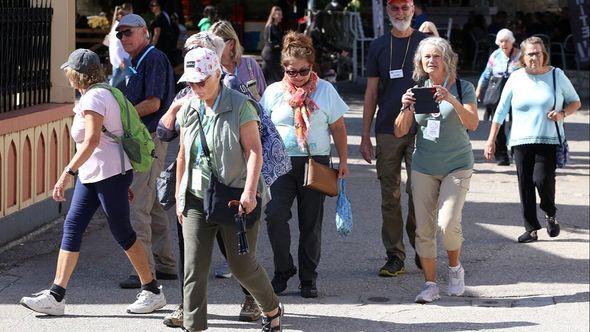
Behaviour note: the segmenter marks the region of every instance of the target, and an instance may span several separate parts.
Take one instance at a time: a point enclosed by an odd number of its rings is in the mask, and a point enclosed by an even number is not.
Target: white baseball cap
[[[221,71],[221,67],[219,58],[214,51],[206,48],[199,47],[190,51],[185,55],[184,62],[184,73],[178,82],[198,83],[203,81],[213,74],[218,70]]]

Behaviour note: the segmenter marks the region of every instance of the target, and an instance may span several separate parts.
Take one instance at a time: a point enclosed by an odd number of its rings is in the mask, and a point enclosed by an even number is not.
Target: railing
[[[51,33],[51,25],[53,13],[51,6],[51,0],[0,0],[0,113],[7,112],[49,102],[51,85],[50,76]]]

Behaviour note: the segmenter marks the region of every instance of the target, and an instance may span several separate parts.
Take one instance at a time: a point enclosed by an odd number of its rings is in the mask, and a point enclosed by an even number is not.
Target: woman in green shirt
[[[474,160],[471,144],[466,130],[475,131],[478,125],[478,119],[475,90],[471,83],[458,79],[456,73],[457,57],[447,40],[437,37],[430,37],[421,41],[415,54],[413,79],[417,82],[425,81],[425,86],[436,89],[434,97],[439,107],[438,113],[418,114],[415,108],[416,99],[410,88],[402,97],[402,110],[395,122],[394,134],[398,137],[405,136],[416,122],[418,130],[412,164],[411,184],[416,216],[416,249],[421,261],[426,282],[423,290],[416,298],[416,303],[428,303],[440,298],[439,289],[436,283],[436,234],[439,227],[443,236],[443,242],[448,254],[448,295],[462,296],[464,289],[464,270],[459,260],[463,238],[461,224],[461,214],[470,182]]]
[[[256,207],[258,194],[264,203],[266,187],[260,178],[262,163],[262,149],[258,126],[259,120],[255,107],[245,95],[227,88],[221,84],[221,67],[219,57],[210,49],[196,48],[185,55],[185,69],[180,81],[188,83],[195,95],[185,102],[177,116],[180,127],[180,143],[177,161],[177,184],[176,188],[177,214],[179,222],[183,224],[183,232],[185,253],[184,308],[184,328],[189,331],[207,330],[207,283],[211,262],[212,250],[217,232],[221,232],[223,238],[230,270],[243,287],[247,289],[260,306],[263,313],[263,331],[280,330],[282,310],[264,268],[256,260],[255,252],[259,223],[258,219],[244,232],[250,246],[249,252],[237,254],[236,226],[232,223],[210,223],[205,217],[204,200],[210,180],[216,178],[224,185],[235,188],[244,188],[239,200],[241,213],[250,214]],[[204,136],[209,153],[202,147],[200,134]]]

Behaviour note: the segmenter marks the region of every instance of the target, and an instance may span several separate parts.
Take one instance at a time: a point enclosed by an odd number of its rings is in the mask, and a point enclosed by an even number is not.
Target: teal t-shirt
[[[209,184],[211,169],[207,160],[201,152],[201,142],[199,133],[190,148],[191,150],[189,168],[185,171],[189,172],[187,189],[196,197],[200,198],[204,198],[204,192]],[[213,145],[213,128],[212,124],[216,115],[210,110],[201,117],[206,140],[210,150]],[[251,121],[260,121],[256,109],[251,103],[246,102],[240,111],[239,120],[241,126]],[[199,100],[194,97],[192,106],[196,108],[195,111],[199,111]],[[201,177],[200,181],[193,181],[193,175],[200,173]],[[210,158],[213,168],[217,168],[214,158]],[[200,188],[196,185],[200,182]]]
[[[527,73],[525,69],[519,69],[512,74],[507,81],[498,104],[493,121],[499,124],[503,123],[510,109],[512,108],[512,125],[508,143],[509,147],[527,144],[559,144],[555,123],[546,116],[555,106],[555,110],[562,110],[564,105],[581,100],[572,84],[565,74],[561,69],[555,68],[543,74],[533,75]],[[558,125],[562,139],[564,139],[563,124],[561,120]],[[553,86],[553,71],[555,71],[556,84]]]
[[[424,174],[435,175],[446,175],[454,171],[469,169],[473,168],[474,160],[472,148],[468,134],[454,108],[450,103],[444,101],[439,104],[440,113],[436,115],[430,114],[416,114],[415,118],[418,125],[418,132],[416,136],[416,145],[413,156],[412,165],[412,169]],[[469,81],[461,80],[462,94],[462,104],[476,103],[476,98],[474,86]],[[440,130],[438,138],[433,138],[426,134],[426,129],[428,120],[436,120],[440,121]],[[458,98],[458,94],[455,83],[449,90],[454,96]]]
[[[343,116],[349,109],[348,105],[344,102],[331,83],[321,79],[317,82],[316,90],[312,93],[311,97],[319,108],[312,113],[310,120],[310,127],[308,130],[308,139],[311,155],[330,155],[330,149],[331,145],[329,125],[335,122]],[[288,103],[290,95],[285,89],[282,82],[276,82],[268,87],[265,91],[260,101],[260,105],[269,113],[272,121],[275,125],[286,147],[289,156],[307,156],[307,152],[298,145],[294,124],[294,112],[292,108]]]
[[[202,32],[204,31],[208,31],[212,25],[212,23],[210,19],[206,17],[203,17],[199,22],[197,26],[199,27],[199,31]]]

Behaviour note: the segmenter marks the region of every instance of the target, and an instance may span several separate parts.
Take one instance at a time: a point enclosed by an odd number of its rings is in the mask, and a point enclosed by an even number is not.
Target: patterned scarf
[[[285,89],[290,95],[289,104],[293,109],[294,113],[294,125],[298,144],[303,150],[307,141],[309,128],[310,128],[310,118],[312,113],[320,107],[311,99],[311,95],[317,87],[318,77],[316,73],[312,71],[310,78],[307,83],[300,87],[297,87],[290,82],[286,74],[285,75],[282,81]]]

